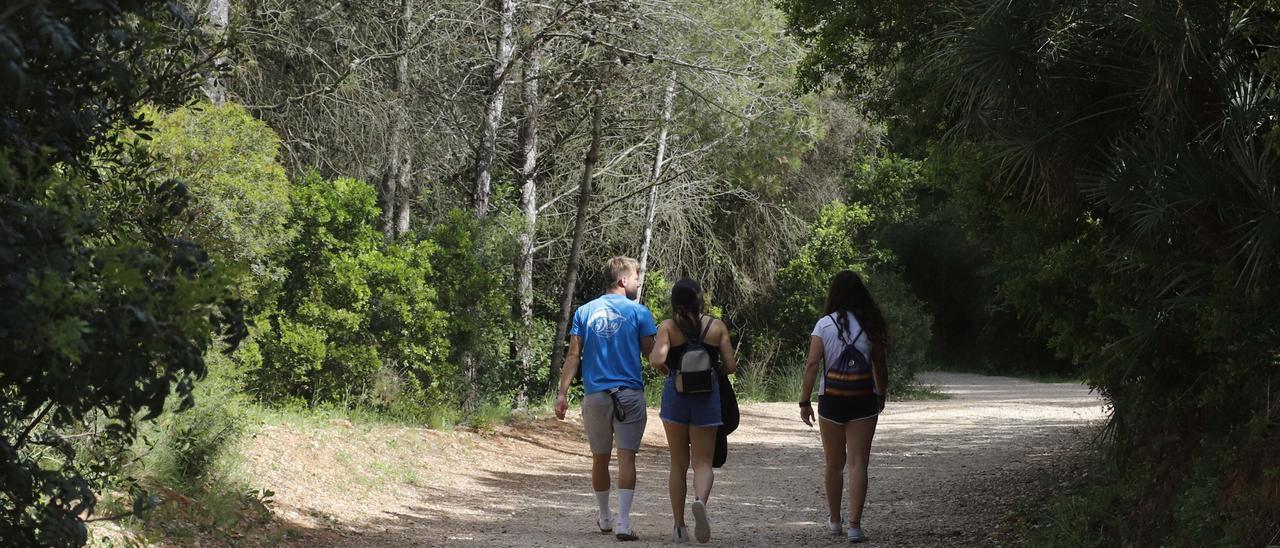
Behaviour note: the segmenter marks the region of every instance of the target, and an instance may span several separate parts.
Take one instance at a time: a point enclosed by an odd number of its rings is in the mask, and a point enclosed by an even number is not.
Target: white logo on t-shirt
[[[587,322],[588,325],[595,333],[604,338],[611,338],[622,326],[624,318],[616,311],[611,308],[606,306],[599,309],[592,313]]]

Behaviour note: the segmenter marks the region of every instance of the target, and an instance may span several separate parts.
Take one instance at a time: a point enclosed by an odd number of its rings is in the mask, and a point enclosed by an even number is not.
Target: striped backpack
[[[852,398],[870,395],[874,394],[874,382],[869,358],[856,348],[856,343],[865,333],[860,329],[851,342],[847,343],[835,363],[828,364],[824,372],[823,392],[824,396],[839,398]]]

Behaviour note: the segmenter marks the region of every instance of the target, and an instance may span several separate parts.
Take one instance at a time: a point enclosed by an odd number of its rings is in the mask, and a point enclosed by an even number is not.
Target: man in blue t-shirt
[[[635,460],[647,420],[640,355],[652,351],[656,327],[651,313],[645,306],[634,302],[640,286],[638,261],[625,257],[614,257],[607,262],[605,269],[606,279],[610,280],[604,295],[578,308],[573,316],[569,349],[563,367],[555,408],[556,417],[564,419],[567,409],[567,395],[569,386],[581,363],[584,391],[582,406],[583,422],[593,457],[592,483],[599,507],[598,528],[605,533],[614,531],[618,540],[636,540],[629,518],[636,482]],[[609,468],[612,448],[616,439],[618,456],[619,516],[615,528],[609,505],[610,483]]]

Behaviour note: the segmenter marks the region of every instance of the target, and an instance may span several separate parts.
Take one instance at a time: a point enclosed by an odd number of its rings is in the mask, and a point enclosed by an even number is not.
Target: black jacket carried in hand
[[[728,448],[727,443],[727,436],[738,428],[740,420],[740,413],[736,394],[727,375],[718,375],[722,421],[722,425],[718,428],[713,463],[713,467],[718,468],[723,466],[726,461]]]

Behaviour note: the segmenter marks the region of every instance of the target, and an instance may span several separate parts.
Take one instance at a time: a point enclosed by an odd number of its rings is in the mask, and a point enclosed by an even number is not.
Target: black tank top
[[[683,332],[678,323],[673,320],[673,325],[680,329],[682,334],[686,339],[686,343],[677,346],[673,346],[669,349],[666,363],[669,364],[669,376],[674,374],[687,348],[689,335]],[[717,345],[709,344],[703,338],[703,344],[708,352],[713,370],[719,373],[720,351]],[[710,325],[714,320],[703,326],[703,333],[709,331]]]

